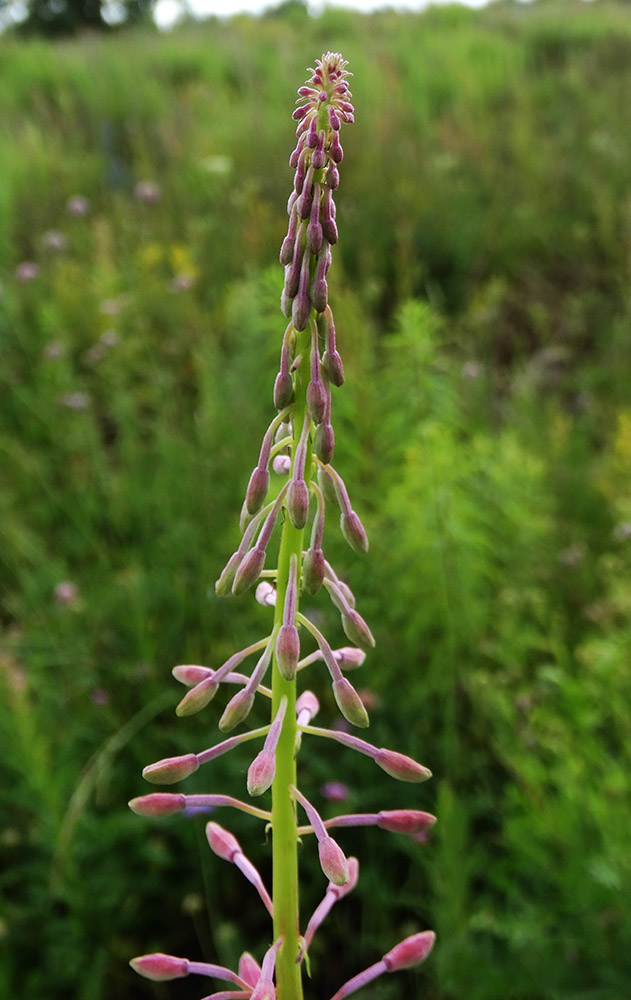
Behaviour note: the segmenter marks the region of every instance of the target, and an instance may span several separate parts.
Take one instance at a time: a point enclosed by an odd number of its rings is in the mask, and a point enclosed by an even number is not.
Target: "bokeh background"
[[[328,778],[345,783],[354,810],[414,805],[438,814],[436,830],[423,844],[374,829],[340,834],[341,846],[361,859],[361,882],[313,942],[311,995],[322,999],[406,934],[434,926],[440,943],[424,968],[379,982],[364,992],[373,1000],[627,1000],[631,993],[630,711],[631,707],[631,4],[550,0],[525,6],[503,1],[476,12],[455,5],[418,14],[326,12],[315,18],[295,1],[261,17],[184,24],[165,36],[146,23],[49,39],[30,26],[0,35],[0,588],[0,995],[28,1000],[182,1000],[201,996],[203,982],[150,984],[127,969],[130,956],[156,949],[232,965],[245,946],[260,957],[270,935],[267,919],[253,891],[205,846],[203,816],[152,821],[131,815],[125,801],[148,790],[139,773],[148,761],[209,746],[216,738],[217,704],[197,717],[176,721],[173,709],[183,692],[169,674],[175,662],[217,664],[262,633],[268,613],[250,598],[217,601],[213,584],[237,540],[240,502],[267,422],[282,333],[278,249],[285,231],[294,92],[321,51],[341,50],[352,68],[357,124],[347,127],[331,290],[347,381],[335,394],[336,461],[371,537],[370,554],[356,557],[329,527],[327,548],[354,589],[378,642],[357,679],[372,703],[370,739],[412,754],[434,770],[433,782],[399,787],[366,760],[310,743],[304,755],[303,785],[329,816],[340,809],[321,793]],[[249,754],[234,753],[187,780],[185,789],[234,792],[244,786]],[[269,854],[259,826],[232,814],[227,821],[266,873]],[[309,915],[325,888],[314,858],[304,850],[303,911]],[[337,619],[321,596],[311,599],[334,643],[344,644]],[[336,715],[324,678],[314,673],[324,725]]]

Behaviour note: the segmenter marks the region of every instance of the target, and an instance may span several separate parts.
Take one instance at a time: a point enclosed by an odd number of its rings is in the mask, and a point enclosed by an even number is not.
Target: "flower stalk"
[[[338,236],[333,195],[340,182],[341,126],[354,120],[346,63],[339,54],[328,52],[319,59],[306,85],[299,89],[295,114],[297,142],[289,161],[296,174],[288,205],[288,229],[279,254],[285,273],[280,307],[288,321],[282,340],[279,368],[272,394],[277,413],[264,434],[258,457],[248,482],[239,522],[243,539],[216,581],[217,596],[243,595],[253,587],[256,601],[274,615],[268,634],[246,645],[217,668],[185,663],[174,667],[174,677],[189,688],[175,710],[180,717],[206,709],[222,683],[238,686],[217,723],[223,733],[245,723],[259,696],[271,700],[270,723],[229,737],[202,751],[162,759],[144,769],[143,778],[160,786],[177,783],[225,753],[236,752],[260,736],[264,742],[247,767],[247,794],[264,802],[271,789],[271,806],[265,809],[229,795],[157,792],[132,799],[130,809],[142,816],[157,818],[232,807],[265,824],[272,834],[272,892],[233,834],[213,820],[206,824],[207,843],[214,855],[235,865],[255,889],[273,924],[269,947],[259,963],[244,951],[236,973],[219,966],[158,953],[134,958],[130,964],[139,974],[156,981],[199,975],[215,977],[237,987],[212,993],[205,1000],[236,997],[246,1000],[303,1000],[303,963],[315,933],[336,903],[352,891],[358,879],[359,861],[347,857],[330,830],[372,825],[391,833],[422,838],[436,818],[416,808],[352,813],[323,820],[315,804],[301,791],[298,759],[304,736],[328,739],[370,758],[392,778],[420,784],[432,775],[425,766],[399,752],[377,747],[351,733],[311,725],[320,708],[316,695],[302,684],[305,670],[324,662],[337,708],[350,726],[366,728],[370,722],[362,697],[344,674],[360,667],[376,642],[367,623],[357,610],[354,594],[323,555],[324,519],[332,512],[346,541],[357,553],[368,553],[368,537],[340,473],[331,466],[335,443],[332,421],[332,392],[345,382],[326,282]],[[421,931],[392,948],[382,959],[345,983],[331,1000],[341,1000],[378,977],[422,962],[434,945],[433,931]],[[328,883],[325,895],[301,934],[298,851],[299,836],[314,833],[319,863]],[[302,593],[330,598],[351,645],[334,650],[325,635],[299,607]],[[276,566],[271,566],[274,535],[280,534]],[[308,825],[298,826],[298,808],[307,815]],[[259,656],[249,673],[244,663],[255,653]],[[271,670],[271,688],[262,684]],[[276,477],[286,477],[279,489]]]

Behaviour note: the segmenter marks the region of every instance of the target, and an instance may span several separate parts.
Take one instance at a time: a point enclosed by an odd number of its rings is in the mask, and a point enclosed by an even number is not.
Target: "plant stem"
[[[298,862],[297,849],[298,841],[295,805],[289,787],[296,784],[295,746],[296,742],[296,680],[284,680],[274,661],[272,688],[272,720],[276,714],[283,696],[287,697],[287,708],[276,752],[276,770],[272,791],[274,937],[284,939],[276,961],[277,1000],[303,1000],[301,966],[295,962],[299,946]],[[282,530],[278,562],[276,606],[274,624],[281,626],[291,557],[295,554],[298,564],[298,580],[300,580],[304,529],[296,529],[286,515]],[[295,400],[293,418],[293,451],[294,457],[303,426],[306,409],[306,388],[309,378],[309,327],[299,335],[295,354],[302,352],[303,358],[295,378]],[[311,449],[309,445],[304,479],[308,482],[311,464]]]

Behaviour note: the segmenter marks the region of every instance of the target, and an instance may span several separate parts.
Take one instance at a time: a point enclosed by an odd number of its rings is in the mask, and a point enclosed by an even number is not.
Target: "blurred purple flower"
[[[66,210],[69,215],[73,217],[81,217],[87,215],[90,210],[90,203],[88,199],[82,195],[78,194],[70,197],[66,204]]]
[[[61,252],[66,250],[68,245],[67,238],[64,233],[58,230],[49,230],[42,235],[42,245],[45,250],[51,252]]]
[[[57,603],[61,605],[68,605],[76,602],[78,595],[78,591],[74,583],[67,581],[61,581],[54,587],[54,597]]]
[[[63,395],[59,400],[60,404],[69,409],[77,411],[85,409],[89,406],[90,398],[88,394],[84,392],[74,392]]]
[[[25,283],[32,281],[39,277],[39,268],[38,264],[32,261],[23,261],[16,267],[15,274],[16,280]]]
[[[149,205],[157,204],[161,199],[161,192],[159,187],[154,181],[140,181],[135,185],[134,192],[134,196],[137,201]]]
[[[63,356],[66,352],[66,348],[64,344],[59,341],[51,341],[43,348],[43,354],[46,359],[54,360]]]
[[[339,781],[329,780],[319,789],[323,797],[330,801],[342,803],[348,800],[349,796],[349,789],[345,784]]]
[[[110,699],[108,692],[101,688],[97,688],[92,691],[90,698],[91,702],[96,706],[101,707],[106,705],[109,703]]]

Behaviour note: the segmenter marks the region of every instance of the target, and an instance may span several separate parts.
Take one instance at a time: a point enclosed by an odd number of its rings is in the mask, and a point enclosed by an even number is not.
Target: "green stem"
[[[277,712],[284,695],[287,699],[287,709],[276,752],[276,770],[272,790],[274,939],[283,938],[283,944],[276,959],[277,1000],[303,1000],[301,966],[295,962],[299,946],[298,839],[295,805],[289,788],[296,783],[296,680],[288,681],[283,678],[274,660],[272,687],[272,720]],[[295,555],[298,561],[298,582],[300,578],[304,529],[296,529],[286,515],[282,530],[278,562],[277,591],[274,624],[281,626],[291,557]],[[309,379],[309,326],[306,331],[298,335],[296,354],[303,353],[303,359],[296,374],[293,422],[293,452],[294,456],[303,425],[306,408],[306,389]],[[309,447],[304,477],[308,481],[311,465],[311,450]]]

